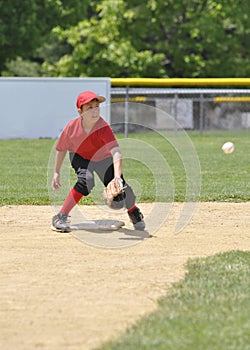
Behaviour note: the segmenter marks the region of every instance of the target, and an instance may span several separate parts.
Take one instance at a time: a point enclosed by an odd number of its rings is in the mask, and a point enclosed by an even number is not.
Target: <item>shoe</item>
[[[128,212],[129,217],[133,224],[135,229],[138,230],[144,230],[145,228],[145,223],[143,219],[144,217],[139,208],[137,206],[132,212]]]
[[[66,214],[62,213],[59,213],[53,217],[52,220],[52,230],[54,230],[58,232],[70,232],[71,230],[69,224],[68,217]]]

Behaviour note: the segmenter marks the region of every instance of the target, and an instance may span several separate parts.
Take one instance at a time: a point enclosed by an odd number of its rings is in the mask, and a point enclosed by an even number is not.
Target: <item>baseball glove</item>
[[[123,184],[123,180],[119,178],[116,178],[109,182],[109,184],[104,189],[103,193],[103,197],[105,202],[110,208],[115,209],[120,209],[124,207],[125,201],[124,203],[125,198],[125,194],[124,190],[125,188]]]

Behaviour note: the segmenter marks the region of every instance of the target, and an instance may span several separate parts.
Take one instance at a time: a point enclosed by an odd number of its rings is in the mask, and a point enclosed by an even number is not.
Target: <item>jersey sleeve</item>
[[[59,151],[64,151],[68,150],[69,144],[68,132],[68,128],[67,125],[61,134],[57,142],[56,146],[56,150]]]

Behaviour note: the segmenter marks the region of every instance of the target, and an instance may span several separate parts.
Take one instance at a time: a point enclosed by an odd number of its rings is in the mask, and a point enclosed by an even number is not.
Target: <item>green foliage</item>
[[[15,64],[15,59],[19,56],[23,59],[27,59],[37,62],[36,50],[49,40],[50,42],[51,31],[56,25],[60,25],[63,29],[76,24],[86,13],[89,5],[80,0],[22,0],[10,0],[8,1],[0,1],[0,72],[6,69],[6,63],[13,61]],[[25,75],[26,71],[26,66],[21,74],[18,72],[13,72],[15,75]],[[6,70],[4,75],[10,75]],[[12,66],[10,71],[13,71]]]
[[[61,27],[56,29],[57,35],[72,47],[72,53],[64,56],[57,62],[44,63],[44,71],[48,71],[54,75],[72,76],[151,77],[227,77],[248,76],[250,72],[246,65],[249,54],[249,47],[247,43],[250,31],[247,24],[249,20],[250,4],[239,0],[222,1],[218,2],[212,0],[204,1],[178,1],[174,0],[162,1],[132,1],[128,2],[124,0],[115,1],[103,0],[95,9],[95,15],[80,22],[76,26],[64,31]]]
[[[153,350],[194,350],[213,350],[217,349],[224,350],[249,350],[249,337],[250,323],[249,316],[250,300],[249,296],[250,264],[250,252],[233,251],[228,253],[220,254],[206,258],[189,260],[187,264],[188,271],[184,280],[174,285],[167,296],[161,299],[157,311],[144,318],[117,340],[108,343],[98,349],[102,350],[130,350],[134,349]]]
[[[128,76],[132,75],[137,77],[144,76],[145,72],[151,76],[159,76],[164,73],[161,63],[165,55],[159,53],[153,53],[151,50],[143,48],[143,42],[138,42],[138,37],[137,28],[134,23],[137,19],[137,14],[144,10],[144,6],[138,11],[128,9],[124,1],[102,1],[102,4],[96,6],[96,15],[91,18],[79,22],[77,26],[64,30],[58,26],[54,31],[60,39],[67,42],[72,48],[72,53],[65,55],[57,62],[45,63],[43,67],[45,71],[49,70],[50,74],[65,76]]]
[[[19,76],[32,77],[41,75],[41,66],[40,64],[36,62],[32,62],[28,60],[25,60],[20,57],[17,57],[16,60],[12,60],[7,63],[6,64],[6,70],[2,72],[2,76]]]
[[[152,20],[155,23],[151,27],[152,32],[156,35],[157,39],[156,47],[160,52],[162,49],[166,56],[168,63],[166,68],[170,76],[187,77],[227,77],[248,76],[249,70],[239,65],[240,60],[244,66],[248,48],[246,48],[246,39],[249,35],[250,31],[246,21],[249,21],[250,6],[249,2],[236,1],[232,0],[218,1],[211,0],[203,1],[196,0],[188,1],[180,1],[170,0],[166,2],[154,2],[154,8]]]
[[[0,1],[0,73],[7,75],[26,75],[27,69],[15,60],[19,55],[23,60],[37,63],[42,67],[36,71],[31,65],[30,75],[37,74],[45,76],[75,76],[144,77],[248,77],[250,73],[248,61],[250,48],[248,44],[250,37],[249,19],[250,13],[250,2],[239,0],[202,0],[129,0],[93,0],[89,1],[73,0],[26,0],[22,1],[10,0],[8,3]],[[12,69],[17,62],[19,69]]]
[[[0,1],[0,68],[0,72],[4,66],[4,63],[8,60],[10,60],[18,55],[26,55],[25,51],[29,52],[34,46],[34,42],[38,35],[36,24],[35,8],[35,4],[34,0],[26,0],[22,1],[14,0],[7,1]]]

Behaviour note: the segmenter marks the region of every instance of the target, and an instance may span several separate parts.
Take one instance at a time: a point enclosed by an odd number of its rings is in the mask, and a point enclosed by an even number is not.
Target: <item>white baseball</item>
[[[222,149],[225,154],[230,154],[234,151],[234,147],[235,148],[233,143],[231,142],[227,142],[223,144]]]

